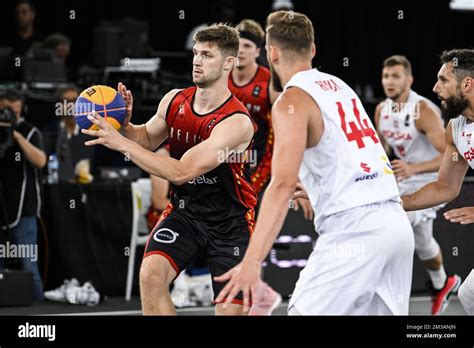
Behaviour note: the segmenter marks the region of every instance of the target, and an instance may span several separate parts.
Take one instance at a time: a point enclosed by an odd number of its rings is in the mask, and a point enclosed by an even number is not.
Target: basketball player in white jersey
[[[375,121],[379,136],[387,151],[392,150],[398,159],[391,162],[401,195],[412,193],[430,182],[436,180],[445,149],[444,136],[444,126],[439,108],[429,100],[419,95],[410,88],[413,82],[411,63],[405,56],[395,55],[386,59],[383,64],[382,77],[382,85],[387,98],[378,105],[375,112]],[[458,275],[447,276],[443,263],[442,253],[439,245],[433,236],[433,223],[436,215],[436,207],[407,213],[415,234],[415,250],[418,256],[425,266],[430,277],[429,287],[432,293],[432,314],[437,315],[442,313],[448,305],[450,295],[455,293],[461,284],[461,279]]]
[[[261,266],[283,224],[288,208],[288,201],[292,198],[299,178],[306,189],[315,214],[315,227],[320,236],[306,266],[302,271],[289,303],[289,314],[408,314],[414,246],[413,232],[406,214],[401,207],[398,188],[386,154],[372,124],[355,92],[341,79],[312,68],[311,62],[315,54],[314,31],[311,21],[304,15],[296,12],[278,11],[267,17],[266,37],[267,53],[272,72],[272,82],[276,90],[284,90],[272,108],[275,139],[271,181],[264,195],[259,217],[247,251],[241,264],[215,280],[231,280],[220,293],[217,300],[226,300],[228,304],[239,290],[243,290],[244,302],[248,304],[250,295],[258,307],[260,302],[267,303],[267,315],[274,307],[265,297],[273,295],[260,279]]]
[[[414,193],[402,197],[405,210],[410,211],[428,208],[454,200],[460,193],[465,175],[469,166],[474,169],[474,140],[471,136],[474,132],[474,49],[457,49],[443,52],[441,59],[442,66],[438,74],[438,78],[433,90],[441,100],[443,116],[450,121],[447,127],[445,136],[446,150],[440,169],[437,181],[430,183]],[[458,296],[468,314],[474,315],[474,269],[466,279],[459,289]],[[462,208],[449,211],[444,214],[446,219],[452,222],[465,224],[474,222],[473,208]]]

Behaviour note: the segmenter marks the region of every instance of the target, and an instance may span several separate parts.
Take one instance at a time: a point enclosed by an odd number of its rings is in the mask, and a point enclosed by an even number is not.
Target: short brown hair
[[[405,56],[401,55],[394,55],[385,59],[383,63],[383,67],[392,67],[398,65],[402,65],[406,71],[407,75],[412,75],[412,67],[410,62]]]
[[[270,14],[267,18],[266,28],[267,38],[268,41],[275,42],[280,45],[282,49],[290,50],[299,53],[307,53],[311,48],[311,46],[314,42],[314,30],[313,25],[309,18],[305,15],[297,12],[289,11],[278,11]]]
[[[224,56],[229,56],[237,57],[239,48],[239,32],[234,28],[226,24],[221,23],[217,24],[214,24],[206,28],[200,30],[194,34],[193,41],[196,42],[207,42],[215,44]]]
[[[246,31],[251,33],[254,35],[263,42],[265,37],[265,33],[263,29],[259,23],[254,20],[250,19],[244,19],[235,27],[239,31]]]

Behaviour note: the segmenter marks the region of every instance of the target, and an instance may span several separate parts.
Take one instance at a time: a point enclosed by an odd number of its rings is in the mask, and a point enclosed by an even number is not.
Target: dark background
[[[406,55],[413,63],[415,82],[413,88],[420,93],[432,99],[436,99],[431,91],[439,67],[438,56],[442,50],[458,47],[468,48],[473,46],[472,32],[473,12],[467,13],[454,12],[449,9],[449,0],[431,1],[399,1],[393,2],[379,1],[326,1],[294,0],[295,10],[303,12],[313,20],[316,32],[317,55],[315,65],[325,71],[339,76],[354,87],[357,83],[362,85],[371,84],[375,89],[375,97],[383,97],[380,82],[380,72],[383,59],[395,53]],[[182,50],[186,34],[199,23],[222,21],[221,10],[226,4],[235,9],[234,24],[246,17],[255,19],[263,24],[271,6],[271,0],[246,0],[160,1],[136,0],[127,2],[109,1],[57,1],[43,0],[34,2],[37,8],[37,27],[45,35],[54,32],[63,32],[73,40],[72,51],[68,64],[74,69],[91,60],[94,27],[101,21],[121,19],[126,16],[148,21],[150,42],[154,50],[167,51]],[[0,45],[7,45],[14,32],[14,0],[2,1],[0,16]],[[75,20],[69,19],[70,9],[75,11]],[[343,67],[343,60],[349,57],[349,67]],[[180,10],[184,11],[185,19],[179,19]],[[399,11],[403,11],[403,19],[398,19]],[[183,71],[189,70],[191,66],[183,66]]]
[[[436,97],[432,90],[440,66],[438,57],[444,49],[473,47],[474,12],[454,12],[449,9],[449,0],[425,1],[333,1],[294,0],[295,10],[307,14],[315,26],[317,53],[314,63],[315,67],[340,77],[353,87],[372,86],[375,98],[371,100],[362,99],[370,116],[377,100],[384,98],[380,82],[382,61],[391,54],[404,54],[411,60],[415,79],[413,90],[437,102]],[[37,29],[45,36],[54,32],[62,32],[72,39],[72,51],[67,64],[75,74],[84,65],[94,66],[94,57],[105,53],[96,48],[94,30],[101,21],[111,21],[131,17],[148,22],[151,51],[183,51],[186,34],[198,24],[222,21],[222,8],[226,5],[235,8],[234,25],[244,18],[252,18],[264,25],[265,19],[271,8],[271,0],[240,0],[164,1],[136,0],[125,2],[106,0],[61,1],[40,0],[34,1],[37,11]],[[87,205],[99,207],[101,220],[84,205],[71,215],[59,213],[59,208],[54,206],[62,201],[50,191],[46,220],[50,233],[48,288],[56,287],[66,277],[77,276],[82,281],[91,279],[101,292],[110,295],[122,295],[125,282],[124,275],[127,260],[122,251],[128,245],[130,233],[128,224],[116,218],[116,214],[125,219],[123,212],[117,213],[113,204],[106,204],[120,197],[129,196],[128,192],[112,193],[116,189],[110,189],[110,194],[93,200],[91,195]],[[443,221],[442,217],[437,220],[436,235],[442,246],[449,271],[458,273],[465,277],[470,269],[468,250],[472,250],[471,227],[455,225]],[[1,2],[0,19],[0,46],[8,45],[15,33],[14,0]],[[309,229],[300,216],[297,221],[292,220],[295,214],[291,213],[283,234],[296,236]],[[290,250],[294,246],[280,246],[277,250],[282,257],[304,257],[312,247],[299,245]],[[278,285],[278,280],[296,279],[299,268],[291,268],[284,277],[274,275],[274,284],[283,293],[291,291],[288,282]],[[426,276],[419,263],[415,262],[416,282],[413,290],[421,290]],[[454,205],[472,204],[472,185]],[[145,110],[144,115],[151,115],[160,99],[157,95],[150,103],[150,109],[136,107],[136,111]],[[184,73],[191,71],[191,65],[180,60],[177,68]],[[274,271],[283,272],[269,264],[265,274],[271,279]],[[453,255],[452,249],[461,246],[459,255]],[[69,19],[71,9],[75,12],[75,19]],[[121,226],[105,224],[108,219]],[[344,58],[348,58],[349,66],[344,66]],[[113,273],[103,267],[115,267]],[[89,249],[80,245],[88,242]],[[71,256],[66,263],[64,255]],[[110,253],[110,245],[115,252]],[[111,231],[114,239],[110,241]]]

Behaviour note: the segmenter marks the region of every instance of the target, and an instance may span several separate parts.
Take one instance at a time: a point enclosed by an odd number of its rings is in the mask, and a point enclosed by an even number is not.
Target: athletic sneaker
[[[248,315],[260,316],[271,315],[274,310],[281,304],[282,298],[280,294],[275,291],[266,283],[262,282],[262,285],[259,290],[254,300],[251,308]]]
[[[189,297],[191,302],[194,302],[201,306],[207,307],[212,305],[214,294],[213,296],[212,283],[212,278],[209,273],[205,274],[194,276],[189,277]]]
[[[63,303],[67,302],[67,298],[66,294],[68,289],[79,288],[80,284],[77,279],[73,278],[70,280],[66,279],[60,287],[56,289],[44,292],[44,297],[48,300],[58,302],[63,302]]]
[[[455,274],[448,277],[442,289],[436,290],[433,287],[431,281],[428,282],[428,286],[432,293],[432,315],[439,315],[443,313],[446,309],[448,307],[451,295],[456,294],[461,284],[461,277]]]
[[[85,304],[89,306],[94,306],[98,304],[100,300],[100,294],[98,293],[90,282],[85,282],[82,287],[72,288],[68,288],[66,293],[67,301],[72,304]]]
[[[171,293],[171,299],[176,308],[180,308],[196,306],[198,304],[191,302],[189,292],[189,277],[184,270],[175,280],[173,286]]]

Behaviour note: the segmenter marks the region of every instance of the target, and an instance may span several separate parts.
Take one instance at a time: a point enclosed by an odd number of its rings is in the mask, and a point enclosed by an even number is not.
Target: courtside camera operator
[[[23,247],[27,246],[27,250],[37,250],[37,222],[36,218],[39,214],[41,207],[41,170],[47,163],[46,156],[43,150],[41,134],[37,128],[25,121],[22,116],[23,100],[21,93],[13,89],[9,89],[0,94],[0,217],[0,227],[6,232],[10,243]],[[23,255],[17,259],[22,269],[33,273],[34,283],[34,292],[33,299],[40,302],[43,298],[43,288],[38,268],[37,251],[31,255]],[[5,268],[5,259],[0,256],[0,269]]]

